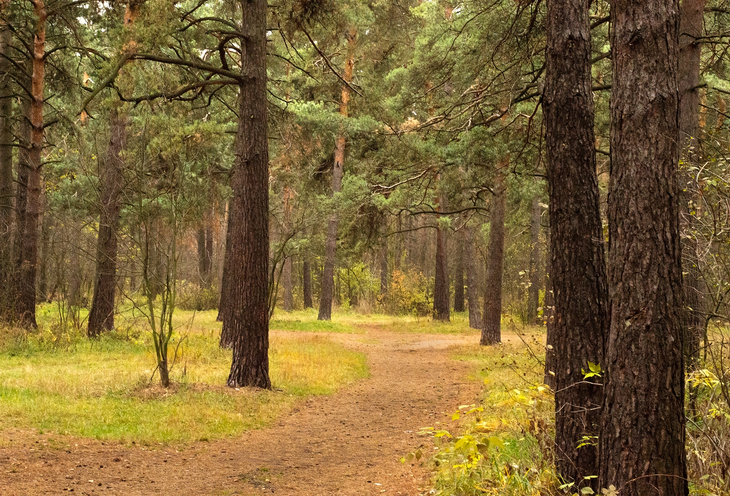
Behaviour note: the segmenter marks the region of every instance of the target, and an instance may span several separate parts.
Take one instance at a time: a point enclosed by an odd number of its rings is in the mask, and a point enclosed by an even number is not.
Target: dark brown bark
[[[13,194],[13,160],[12,105],[12,91],[10,78],[6,76],[10,69],[10,61],[6,58],[9,54],[9,47],[12,40],[11,32],[6,23],[0,21],[0,75],[4,75],[0,79],[0,317],[8,314],[11,295],[9,291],[12,273],[12,247],[11,234],[12,230]],[[3,2],[2,7],[3,12],[8,4]]]
[[[224,318],[223,332],[229,332],[233,339],[233,355],[231,369],[227,383],[229,387],[250,387],[271,388],[268,353],[269,343],[268,327],[269,321],[269,212],[268,204],[269,184],[269,163],[267,133],[266,19],[267,11],[267,0],[241,0],[242,19],[240,24],[246,27],[247,37],[240,40],[244,55],[240,72],[249,78],[240,84],[239,116],[236,145],[236,155],[231,183],[233,192],[229,222],[233,222],[228,246],[230,279],[225,303],[230,306]]]
[[[30,148],[28,152],[28,172],[27,193],[23,233],[21,243],[18,291],[16,305],[16,314],[18,322],[23,326],[36,327],[35,311],[36,295],[36,281],[38,257],[38,223],[40,211],[42,152],[44,144],[44,101],[46,28],[47,14],[43,0],[34,1],[35,27],[32,56],[31,90],[29,115],[30,127]]]
[[[554,323],[549,329],[548,343],[553,347],[550,367],[555,373],[556,453],[556,470],[563,480],[576,483],[576,487],[590,486],[598,493],[597,479],[583,479],[598,474],[597,438],[599,430],[603,397],[602,379],[596,376],[584,380],[583,370],[589,371],[589,363],[604,365],[604,346],[608,325],[607,303],[608,295],[595,154],[593,95],[591,89],[591,65],[590,0],[552,1],[548,3],[547,26],[546,78],[543,102],[546,132],[547,170],[550,201],[550,280],[554,301]]]
[[[293,292],[292,269],[292,256],[285,257],[283,264],[282,272],[283,300],[283,306],[285,311],[289,312],[293,310]]]
[[[325,263],[321,283],[320,302],[318,316],[318,320],[331,320],[332,304],[334,289],[334,274],[336,263],[337,234],[339,222],[338,212],[334,211],[329,218],[325,248]],[[345,135],[339,135],[336,139],[334,163],[332,177],[332,191],[334,196],[340,192],[344,173],[343,167],[345,152]],[[352,81],[354,65],[354,53],[357,33],[350,29],[346,35],[348,45],[346,64],[343,79],[348,83]],[[347,117],[349,112],[350,89],[348,85],[343,85],[341,93],[341,102],[339,111],[342,116]]]
[[[17,168],[17,176],[15,196],[15,219],[13,263],[11,278],[12,282],[12,288],[7,294],[7,299],[5,303],[7,307],[6,316],[8,320],[18,320],[18,301],[21,290],[21,269],[23,261],[23,244],[25,237],[28,191],[30,168],[30,150],[31,128],[29,120],[29,105],[24,103],[20,120],[19,145]]]
[[[465,229],[465,236],[466,236],[464,249],[465,265],[467,276],[467,294],[469,317],[469,327],[475,329],[482,329],[483,325],[479,301],[479,287],[477,273],[477,265],[475,262],[475,251],[474,228],[468,225]]]
[[[38,283],[36,300],[39,303],[50,301],[48,287],[48,278],[50,257],[51,233],[50,234],[51,226],[50,217],[47,213],[47,199],[43,191],[45,191],[45,182],[42,186],[42,191],[41,195],[42,201],[40,226],[41,250],[40,248],[39,266]]]
[[[506,182],[504,177],[508,163],[508,159],[498,165],[497,177],[495,188],[495,193],[492,199],[491,210],[489,242],[488,244],[486,285],[483,322],[480,345],[493,345],[501,342],[502,287],[506,212]]]
[[[464,247],[463,232],[460,232],[457,236],[456,256],[454,272],[454,312],[465,312],[464,273]]]
[[[311,269],[309,260],[305,257],[302,263],[303,281],[303,302],[304,308],[313,308],[312,287],[312,282]]]
[[[685,0],[681,2],[678,75],[679,95],[679,125],[683,159],[687,164],[694,165],[699,163],[701,156],[699,133],[699,118],[700,104],[699,93],[701,44],[697,41],[703,34],[703,17],[705,0]],[[701,341],[704,335],[704,287],[699,268],[697,239],[691,235],[682,239],[684,276],[683,281],[683,291],[685,302],[683,316],[683,325],[685,337],[685,357],[687,370],[691,371],[697,368],[700,356]],[[695,228],[690,201],[696,199],[689,193],[693,191],[691,174],[684,174],[681,180],[691,187],[684,188],[682,199],[682,230],[691,233]]]
[[[532,199],[531,211],[530,232],[530,248],[531,246],[530,259],[528,296],[527,313],[527,321],[530,323],[537,323],[538,317],[539,294],[541,277],[540,245],[541,209],[539,198],[537,196]]]
[[[611,321],[606,360],[608,378],[600,438],[599,487],[615,486],[622,496],[640,496],[651,495],[676,496],[688,494],[685,443],[684,389],[681,264],[678,205],[679,195],[677,172],[679,153],[677,62],[678,56],[679,0],[614,0],[612,7],[613,28],[611,34],[613,77],[611,100],[611,170],[608,207],[609,231],[608,271],[611,296]]]
[[[544,379],[544,383],[550,387],[554,392],[557,388],[556,375],[557,365],[555,347],[555,338],[556,334],[554,329],[555,325],[554,294],[550,274],[550,270],[548,267],[548,274],[545,280],[545,285],[546,289],[543,307],[543,317],[546,328],[546,341]],[[548,260],[550,260],[550,255],[548,252]]]
[[[446,249],[446,234],[443,229],[439,224],[436,228],[435,272],[434,285],[434,301],[433,316],[435,320],[448,322],[450,319],[450,298],[448,270],[448,261]],[[442,194],[438,200],[438,204],[437,209],[439,212],[447,210],[446,198]]]
[[[102,332],[114,329],[114,316],[116,289],[116,273],[118,245],[117,234],[119,223],[124,162],[121,155],[126,146],[127,130],[127,116],[115,106],[110,112],[110,138],[106,158],[102,164],[103,169],[100,173],[101,200],[96,255],[96,264],[92,304],[89,316],[87,333],[89,337],[98,337]]]

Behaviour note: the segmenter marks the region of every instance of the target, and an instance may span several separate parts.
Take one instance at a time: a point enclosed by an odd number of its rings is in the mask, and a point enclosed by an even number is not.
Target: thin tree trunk
[[[302,262],[303,282],[302,280],[303,288],[303,304],[305,309],[309,308],[313,308],[312,287],[312,282],[311,269],[309,260],[305,257]]]
[[[551,245],[550,278],[554,300],[554,323],[549,329],[548,344],[553,347],[550,368],[555,374],[556,450],[556,470],[565,481],[575,482],[577,488],[588,486],[600,493],[596,479],[584,479],[598,474],[598,460],[595,440],[599,430],[603,391],[601,378],[596,376],[584,381],[583,370],[589,370],[589,363],[604,364],[604,344],[608,327],[607,302],[608,296],[595,153],[593,94],[591,90],[591,65],[590,0],[570,0],[548,2],[547,31],[546,84],[544,98],[548,181],[550,200]]]
[[[32,57],[30,119],[30,148],[28,154],[28,175],[25,223],[21,242],[19,288],[16,310],[19,323],[24,326],[36,327],[35,311],[36,295],[36,282],[38,250],[38,223],[40,211],[42,152],[44,144],[44,112],[45,54],[46,28],[47,14],[43,0],[36,0],[33,5],[36,19]]]
[[[213,248],[212,243],[212,229],[207,218],[203,224],[198,228],[197,237],[198,265],[198,272],[202,288],[209,288],[212,283],[212,252]]]
[[[228,212],[228,220],[226,228],[225,247],[223,265],[223,271],[221,279],[221,284],[219,308],[217,317],[217,321],[224,322],[226,316],[226,312],[231,308],[227,301],[227,297],[229,294],[230,261],[229,263],[231,240],[231,233],[233,229],[233,222],[236,220],[231,218],[232,206],[232,202],[229,201],[227,210]],[[224,327],[221,333],[220,343],[220,347],[229,348],[232,346],[232,337],[227,334]]]
[[[23,244],[25,237],[30,169],[30,150],[31,128],[29,120],[30,104],[23,104],[19,136],[19,147],[17,167],[17,178],[15,196],[15,209],[16,213],[14,238],[13,265],[11,278],[12,282],[12,288],[7,295],[8,312],[7,316],[9,320],[18,320],[19,314],[19,296],[21,292],[21,269],[24,259]]]
[[[443,229],[438,225],[436,229],[435,275],[434,282],[434,320],[449,322],[450,318],[450,298],[448,270],[448,262],[446,248],[446,237]],[[437,210],[444,211],[447,209],[445,195],[440,195]]]
[[[539,294],[541,277],[540,270],[541,265],[540,254],[540,242],[541,210],[539,197],[535,196],[532,201],[530,232],[530,244],[531,248],[530,259],[530,270],[529,275],[530,285],[528,289],[527,321],[532,324],[537,323],[537,317],[539,301]]]
[[[613,80],[611,99],[611,170],[608,213],[610,242],[608,257],[609,286],[611,290],[611,320],[606,362],[607,374],[605,405],[600,433],[600,460],[599,487],[615,486],[622,496],[643,496],[651,494],[682,496],[688,494],[685,442],[683,335],[681,322],[682,302],[681,247],[679,229],[677,165],[679,156],[678,85],[677,81],[679,9],[679,0],[617,0],[612,3],[613,26],[611,33]]]
[[[113,107],[110,113],[110,139],[106,157],[101,174],[101,207],[97,240],[96,263],[93,298],[89,317],[87,333],[89,337],[98,337],[102,332],[114,329],[114,318],[116,287],[116,271],[118,251],[117,235],[121,205],[121,193],[123,182],[122,172],[124,164],[121,155],[126,146],[127,116],[116,107]]]
[[[283,306],[285,311],[290,312],[293,310],[293,292],[292,269],[292,256],[287,256],[283,263],[282,275],[283,295]]]
[[[506,209],[506,187],[505,174],[509,162],[507,158],[504,162],[500,163],[495,186],[495,191],[491,208],[490,231],[488,250],[486,285],[483,324],[480,345],[493,345],[501,342],[502,287]]]
[[[388,291],[388,249],[387,242],[383,240],[380,252],[380,295],[386,295]]]
[[[465,263],[467,275],[467,293],[470,328],[477,329],[482,329],[483,325],[479,302],[479,292],[477,272],[477,266],[475,263],[475,251],[474,228],[470,226],[465,227],[466,240],[464,249]]]
[[[338,213],[334,210],[328,222],[327,235],[325,247],[325,262],[323,274],[321,281],[321,290],[318,320],[331,320],[333,294],[334,290],[334,272],[336,264],[336,250],[339,219]],[[345,150],[345,135],[339,135],[336,140],[336,144],[332,180],[332,191],[334,196],[341,191]],[[356,42],[356,31],[352,28],[346,35],[348,45],[344,79],[348,83],[352,81],[354,65],[354,54]],[[341,92],[340,114],[344,117],[348,116],[349,110],[350,90],[348,86],[344,85]]]
[[[223,331],[231,334],[233,341],[233,358],[227,383],[229,387],[250,387],[271,388],[268,353],[269,343],[269,210],[268,202],[269,186],[269,164],[267,130],[266,20],[267,0],[241,0],[242,25],[247,27],[247,37],[240,40],[244,56],[240,73],[247,79],[240,83],[239,116],[236,145],[236,156],[231,184],[234,194],[229,222],[233,222],[228,246],[230,279],[228,284],[226,302],[231,307],[224,317]]]
[[[454,312],[465,312],[464,273],[464,245],[463,232],[459,232],[457,236],[456,256],[454,274]]]

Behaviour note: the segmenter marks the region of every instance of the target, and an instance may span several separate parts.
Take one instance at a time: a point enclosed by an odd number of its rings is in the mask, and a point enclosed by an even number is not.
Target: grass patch
[[[303,335],[271,336],[270,370],[274,391],[232,390],[224,386],[230,367],[230,351],[218,348],[219,325],[215,323],[216,312],[190,312],[178,311],[181,334],[175,336],[176,341],[184,336],[172,374],[175,384],[173,388],[165,390],[150,382],[155,362],[153,344],[141,325],[131,325],[129,315],[121,319],[118,330],[91,342],[79,332],[61,332],[53,327],[52,319],[46,315],[39,331],[28,333],[12,329],[0,330],[0,409],[0,429],[17,428],[32,428],[100,439],[144,443],[173,443],[208,440],[237,435],[246,430],[267,426],[278,416],[289,410],[298,398],[332,393],[342,386],[368,375],[364,356],[320,336]]]

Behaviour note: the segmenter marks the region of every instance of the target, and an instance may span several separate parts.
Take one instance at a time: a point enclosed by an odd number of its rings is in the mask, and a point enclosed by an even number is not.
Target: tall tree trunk
[[[226,302],[231,307],[224,317],[223,330],[232,336],[233,355],[231,369],[227,383],[229,387],[250,387],[270,388],[268,349],[269,345],[269,209],[268,205],[269,183],[269,164],[267,130],[266,22],[267,0],[241,0],[242,26],[246,27],[247,37],[240,40],[244,55],[240,72],[246,80],[240,83],[239,116],[236,145],[236,156],[231,183],[234,194],[229,222],[233,222],[230,235],[229,264],[230,277]]]
[[[46,196],[43,192],[45,188],[43,183],[41,197],[42,204],[40,216],[40,229],[41,247],[39,261],[39,272],[37,294],[36,299],[38,303],[50,301],[48,287],[48,277],[50,257],[50,243],[51,245],[50,232],[51,228],[50,221],[50,217],[47,213],[47,200]]]
[[[321,285],[320,302],[318,316],[318,320],[331,320],[333,294],[334,290],[334,272],[336,264],[336,250],[339,219],[338,213],[335,211],[331,214],[328,224],[325,248],[325,262]],[[332,180],[332,190],[334,196],[341,191],[342,180],[344,172],[343,168],[345,152],[345,135],[339,135],[336,140],[336,144]],[[344,75],[344,80],[348,83],[352,81],[354,65],[354,54],[356,42],[356,32],[353,28],[346,33],[347,43],[347,57]],[[349,86],[343,85],[341,94],[340,114],[344,117],[348,117],[349,109],[350,91]]]
[[[506,207],[506,185],[505,176],[509,158],[504,161],[500,163],[495,186],[495,192],[491,206],[490,233],[489,237],[485,299],[482,330],[480,344],[485,345],[501,343],[502,286],[505,231]]]
[[[100,174],[101,200],[96,256],[96,264],[92,304],[89,316],[87,333],[89,337],[98,337],[102,332],[114,329],[114,316],[116,289],[116,270],[118,250],[117,234],[121,204],[121,192],[123,184],[122,172],[124,164],[121,155],[126,146],[127,124],[127,115],[115,106],[110,112],[110,138],[106,159],[102,165],[103,169]]]
[[[613,27],[611,33],[613,80],[611,99],[611,171],[608,208],[609,232],[608,272],[611,295],[611,320],[606,362],[608,376],[600,438],[599,487],[615,486],[622,496],[658,495],[675,496],[688,494],[685,444],[684,387],[681,264],[678,205],[680,191],[677,178],[679,150],[677,62],[678,58],[678,0],[615,0],[612,4]]]
[[[539,295],[541,276],[540,243],[541,211],[539,197],[535,196],[532,201],[530,231],[530,244],[531,248],[530,257],[530,264],[528,296],[527,315],[527,321],[532,324],[537,323],[537,317],[539,301]]]
[[[310,263],[308,259],[305,254],[302,264],[303,282],[302,280],[303,288],[303,304],[305,309],[309,308],[313,308],[312,287],[312,283],[311,268]]]
[[[9,49],[12,38],[10,30],[5,22],[0,21],[0,317],[7,316],[10,310],[12,267],[12,243],[11,239],[13,203],[13,166],[12,93],[11,80],[9,76],[10,67],[9,56]],[[3,2],[0,14],[4,15],[9,2]]]
[[[198,228],[197,237],[198,265],[198,272],[202,288],[209,288],[212,283],[213,237],[212,228],[209,219],[205,219],[204,223]]]
[[[557,388],[556,371],[558,365],[556,359],[555,340],[556,336],[555,327],[555,306],[553,286],[551,276],[552,270],[550,267],[551,253],[549,242],[547,257],[548,262],[547,275],[545,279],[545,294],[543,308],[543,317],[546,328],[546,339],[544,377],[544,383],[550,387],[554,392]]]
[[[464,275],[464,247],[463,232],[459,232],[457,236],[456,256],[454,274],[454,312],[464,312],[465,310]]]
[[[228,218],[226,229],[225,244],[225,248],[223,260],[223,271],[221,279],[221,283],[219,309],[217,317],[217,321],[224,322],[226,313],[230,308],[227,299],[229,294],[230,266],[230,258],[231,234],[233,230],[233,223],[236,219],[231,217],[233,203],[229,201],[227,206]],[[220,347],[229,348],[232,346],[232,337],[226,333],[226,328],[224,327],[221,333],[220,342]]]
[[[467,276],[467,294],[469,317],[469,327],[475,329],[482,329],[483,325],[479,301],[479,287],[477,273],[477,265],[475,264],[474,233],[474,227],[468,226],[465,233],[466,237],[464,253]]]
[[[19,323],[24,326],[36,327],[35,311],[36,295],[36,282],[38,250],[38,223],[40,211],[42,152],[44,144],[44,112],[45,54],[46,28],[47,14],[43,0],[36,0],[33,5],[36,19],[32,57],[31,91],[30,110],[30,148],[28,154],[28,175],[25,222],[21,244],[19,286],[16,310]]]
[[[448,322],[450,319],[450,304],[448,268],[448,262],[446,250],[446,239],[444,231],[439,224],[436,228],[435,272],[434,287],[434,311],[433,315],[435,320]],[[445,196],[443,194],[439,196],[437,210],[441,212],[447,209]]]
[[[699,92],[701,45],[698,41],[703,33],[703,27],[705,0],[682,0],[680,7],[680,45],[678,71],[679,99],[679,121],[680,137],[684,162],[691,165],[697,165],[701,156],[699,134],[699,113],[700,109]],[[685,358],[688,371],[696,369],[699,361],[701,341],[704,335],[704,286],[699,268],[697,239],[691,235],[683,238],[683,292],[685,300],[683,323],[685,338]],[[695,217],[690,213],[692,208],[689,202],[696,199],[689,192],[693,191],[691,174],[683,174],[682,181],[690,187],[683,188],[681,218],[684,231],[693,231]],[[691,404],[694,405],[694,391],[690,390]]]
[[[16,214],[15,223],[13,261],[12,276],[12,288],[7,294],[8,311],[7,316],[9,320],[18,320],[18,310],[19,296],[21,292],[21,269],[24,259],[23,244],[25,237],[30,169],[30,141],[31,137],[30,114],[30,107],[29,103],[24,103],[22,110],[22,116],[20,120],[19,145],[17,168],[17,178],[15,196],[15,208]]]
[[[590,0],[550,0],[548,4],[547,27],[546,82],[543,100],[546,130],[547,170],[550,201],[551,245],[550,279],[554,300],[554,324],[549,328],[548,342],[554,353],[556,432],[556,470],[564,480],[574,482],[578,488],[589,486],[598,493],[597,479],[584,479],[598,473],[597,449],[594,440],[599,431],[603,389],[599,376],[584,380],[583,370],[589,370],[589,363],[604,364],[604,343],[608,327],[607,302],[608,295],[595,154],[593,95],[591,89],[591,65]]]
[[[293,310],[293,291],[292,268],[292,262],[293,260],[291,256],[287,256],[283,262],[282,277],[283,293],[283,306],[285,311],[290,312]]]

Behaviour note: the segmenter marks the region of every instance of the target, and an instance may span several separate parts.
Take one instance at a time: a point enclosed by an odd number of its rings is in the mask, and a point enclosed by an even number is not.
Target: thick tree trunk
[[[485,298],[482,331],[480,345],[493,345],[501,342],[502,287],[506,212],[506,184],[505,177],[508,160],[498,165],[495,193],[491,207],[490,230],[488,249],[488,254]]]
[[[0,20],[0,183],[0,317],[7,316],[12,295],[10,293],[12,274],[12,243],[13,181],[12,164],[13,154],[12,109],[12,92],[11,81],[8,75],[10,69],[9,54],[9,47],[12,40],[11,32],[6,23]]]
[[[548,3],[547,28],[546,82],[543,100],[546,130],[547,170],[550,200],[551,246],[550,279],[554,301],[554,323],[549,329],[548,343],[554,353],[550,367],[555,373],[556,451],[556,470],[564,480],[574,482],[578,488],[588,486],[599,492],[596,479],[583,479],[598,474],[598,458],[595,440],[599,430],[603,397],[602,379],[596,376],[584,381],[583,370],[589,370],[589,363],[604,365],[604,345],[608,326],[607,303],[608,295],[595,154],[593,95],[591,89],[591,67],[590,0],[552,1]]]
[[[433,315],[435,320],[444,321],[448,322],[450,319],[450,298],[448,270],[448,261],[446,249],[446,238],[444,230],[437,224],[436,231],[435,269],[434,290],[434,304]],[[447,207],[446,203],[446,199],[444,195],[439,196],[437,209],[439,212],[446,211]]]
[[[15,222],[13,259],[14,263],[11,276],[12,288],[7,294],[7,319],[18,321],[18,304],[21,291],[21,269],[24,257],[23,250],[23,244],[25,237],[30,169],[30,150],[31,128],[29,120],[29,105],[24,103],[20,121],[19,146],[17,168],[17,176],[15,196],[15,209],[16,213]]]
[[[34,12],[36,19],[32,57],[31,94],[29,119],[30,123],[30,148],[28,152],[28,175],[25,222],[21,244],[19,280],[16,308],[18,322],[24,326],[36,327],[35,311],[36,295],[36,284],[38,249],[38,223],[40,212],[40,201],[42,154],[44,143],[44,112],[45,54],[46,28],[47,14],[43,0],[35,0],[34,5]]]
[[[527,321],[532,324],[537,323],[537,316],[539,301],[539,295],[541,276],[540,243],[541,211],[539,198],[535,196],[532,201],[530,231],[530,244],[531,248],[530,259],[529,279],[530,283],[528,290]]]
[[[335,210],[329,218],[325,248],[325,261],[321,284],[320,302],[318,316],[318,320],[331,320],[332,304],[334,289],[334,274],[336,263],[337,234],[339,222],[338,214]],[[342,180],[344,172],[343,168],[345,152],[345,135],[339,135],[336,140],[335,153],[332,180],[332,191],[334,196],[341,191]],[[348,44],[346,64],[344,74],[344,80],[348,83],[352,81],[354,65],[354,53],[356,41],[356,34],[355,30],[349,30],[346,36]],[[349,87],[345,85],[342,89],[341,94],[340,114],[344,117],[348,116],[349,109],[350,91]]]
[[[468,225],[465,229],[466,238],[464,247],[465,265],[467,276],[467,294],[469,317],[469,327],[475,329],[482,329],[483,325],[479,301],[479,287],[477,273],[477,266],[475,263],[475,251],[474,228]]]
[[[124,164],[121,155],[126,146],[127,116],[115,106],[110,113],[110,139],[106,158],[100,175],[101,201],[96,256],[96,264],[92,304],[89,316],[87,333],[89,337],[98,337],[102,332],[114,329],[114,316],[116,289],[116,271],[118,246],[117,235],[121,204],[121,192],[123,184],[122,172]]]
[[[701,155],[699,133],[699,114],[700,108],[699,93],[701,44],[697,41],[703,35],[703,25],[705,0],[685,0],[681,2],[678,75],[679,95],[679,117],[680,141],[684,162],[691,165],[698,165]],[[699,268],[697,239],[690,235],[682,239],[684,277],[683,278],[683,292],[685,300],[685,306],[683,314],[683,325],[685,337],[685,357],[687,370],[691,371],[697,368],[700,356],[701,341],[704,335],[704,286]],[[689,192],[695,190],[691,185],[691,174],[685,174],[682,180],[691,186],[684,189],[681,212],[682,216],[683,231],[693,232],[695,217],[690,213],[693,209],[689,202],[695,199]],[[694,405],[694,391],[691,391],[692,403]]]
[[[38,303],[42,303],[50,301],[49,296],[48,286],[50,255],[50,246],[51,242],[50,235],[51,226],[50,217],[47,213],[47,201],[46,196],[43,192],[45,189],[45,184],[42,184],[42,191],[41,196],[42,200],[42,204],[40,216],[40,227],[41,247],[39,261],[39,270],[37,294],[36,299]]]
[[[688,494],[685,443],[683,336],[681,323],[682,297],[678,203],[680,191],[677,178],[679,151],[677,62],[678,58],[678,0],[615,0],[612,4],[613,27],[611,34],[613,77],[611,100],[611,174],[609,192],[609,241],[608,268],[611,297],[611,320],[606,362],[608,378],[600,438],[599,487],[615,486],[622,496],[642,496],[653,494],[680,496]]]
[[[464,273],[464,248],[463,231],[457,235],[456,256],[454,274],[454,312],[465,312]]]
[[[303,302],[304,308],[313,308],[312,287],[312,283],[311,268],[309,260],[305,257],[302,263],[303,281]]]
[[[267,0],[241,0],[242,22],[248,36],[240,41],[244,54],[241,73],[247,79],[240,84],[239,115],[235,163],[231,182],[234,196],[231,202],[230,223],[234,218],[230,235],[229,264],[230,277],[226,302],[231,308],[224,316],[223,331],[232,335],[233,349],[232,365],[227,383],[229,387],[249,387],[271,388],[268,353],[269,343],[269,210],[268,206],[269,182],[269,163],[267,133],[266,17],[267,13]]]

